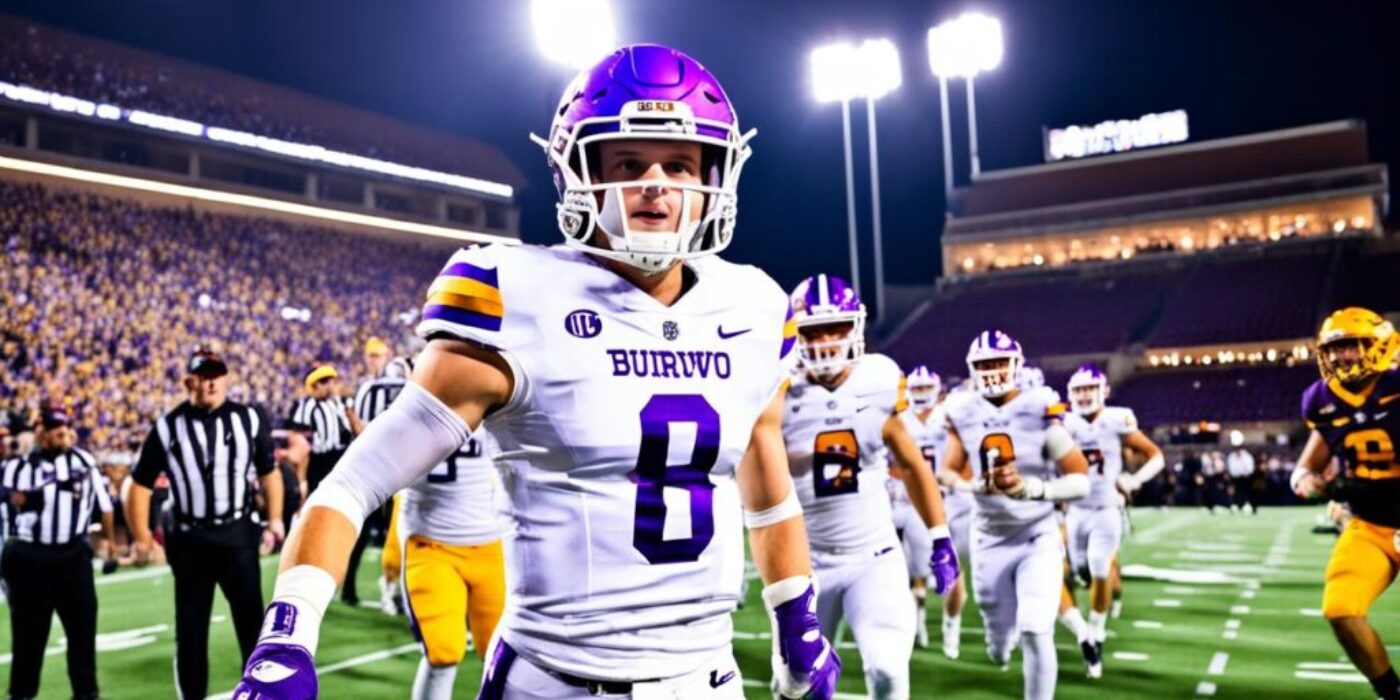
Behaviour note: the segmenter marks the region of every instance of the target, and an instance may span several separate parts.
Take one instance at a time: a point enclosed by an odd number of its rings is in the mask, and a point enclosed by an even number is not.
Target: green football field
[[[1257,516],[1145,510],[1134,512],[1134,531],[1122,555],[1127,578],[1123,617],[1110,621],[1105,678],[1086,680],[1077,649],[1063,629],[1057,631],[1061,672],[1058,698],[1072,698],[1369,698],[1369,686],[1352,670],[1319,614],[1322,572],[1335,536],[1311,534],[1320,508],[1269,509]],[[104,698],[174,698],[171,657],[173,650],[173,590],[168,572],[154,569],[122,572],[99,579],[99,675]],[[420,656],[405,623],[368,608],[353,609],[336,604],[323,625],[320,652],[322,698],[406,698]],[[1019,663],[1003,674],[986,659],[976,606],[970,606],[964,621],[963,659],[950,662],[934,649],[916,650],[912,672],[914,698],[1019,698]],[[765,697],[769,649],[768,624],[753,586],[748,606],[736,614],[736,651],[752,698]],[[216,601],[211,634],[211,690],[218,698],[235,683],[241,665],[222,599]],[[60,628],[56,621],[44,670],[42,698],[68,698]],[[1390,593],[1372,609],[1372,621],[1400,652],[1400,607]],[[848,640],[840,648],[847,668],[840,687],[846,697],[863,697],[859,656]],[[474,658],[465,663],[457,682],[457,697],[473,698],[481,667]],[[8,608],[0,608],[0,670],[9,668]],[[375,592],[373,554],[360,572],[360,591]],[[275,561],[264,560],[265,592],[270,590]],[[937,612],[930,614],[931,632],[938,637]]]

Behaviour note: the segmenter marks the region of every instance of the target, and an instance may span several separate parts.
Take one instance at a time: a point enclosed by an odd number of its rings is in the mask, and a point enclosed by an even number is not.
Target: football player
[[[733,237],[739,175],[751,151],[724,91],[710,72],[681,52],[654,44],[623,47],[577,77],[565,91],[544,146],[559,192],[558,218],[565,245],[552,247],[494,245],[458,251],[432,284],[418,331],[428,342],[410,381],[388,410],[363,433],[314,497],[287,546],[262,638],[234,697],[308,698],[315,695],[314,655],[320,621],[364,514],[453,454],[483,423],[498,443],[518,526],[510,563],[512,600],[488,649],[481,698],[693,697],[742,698],[744,692],[732,651],[732,616],[743,571],[741,521],[749,527],[751,552],[766,586],[761,594],[773,625],[773,691],[784,697],[833,697],[840,659],[820,633],[806,533],[782,442],[783,403],[796,337],[787,295],[764,272],[717,258]]]
[[[1090,678],[1100,678],[1107,622],[1113,598],[1113,563],[1123,538],[1122,502],[1119,489],[1130,494],[1155,477],[1165,466],[1162,450],[1138,428],[1136,416],[1130,408],[1105,405],[1110,391],[1107,378],[1097,366],[1087,364],[1078,368],[1068,381],[1067,389],[1073,412],[1064,421],[1088,462],[1091,487],[1087,497],[1069,504],[1066,521],[1071,566],[1079,580],[1089,580],[1088,641],[1096,646],[1099,663],[1090,663],[1088,674]],[[1146,459],[1139,471],[1131,473],[1123,469],[1125,448]]]
[[[904,537],[926,539],[931,544],[924,549],[939,594],[944,594],[958,577],[958,564],[936,480],[901,418],[908,406],[904,376],[891,358],[864,352],[865,309],[855,289],[839,278],[820,273],[801,282],[791,296],[798,334],[799,370],[788,393],[782,424],[789,464],[803,509],[815,575],[822,593],[817,610],[823,632],[833,637],[844,614],[862,657],[868,695],[879,700],[906,700],[910,697],[909,666],[915,636],[913,600],[907,593],[907,567],[892,518],[888,496],[886,450],[900,473],[921,523]]]
[[[975,337],[966,359],[975,390],[950,395],[944,406],[948,417],[948,445],[943,467],[974,492],[975,504],[971,542],[974,595],[983,614],[988,652],[993,662],[1006,667],[1018,640],[1023,650],[1024,697],[1035,700],[1053,698],[1056,685],[1057,661],[1053,637],[1062,586],[1064,548],[1054,515],[1056,502],[1081,498],[1089,492],[1088,463],[1061,421],[1065,410],[1054,390],[1044,386],[1023,391],[1016,387],[1024,356],[1020,344],[1001,331],[989,330]]]
[[[917,366],[908,374],[907,381],[911,410],[902,414],[906,427],[937,477],[939,471],[937,466],[946,446],[946,416],[941,405],[942,383],[938,374],[923,366]],[[916,615],[919,645],[928,646],[928,635],[925,620],[925,581],[931,574],[928,565],[928,539],[920,537],[904,539],[917,610]],[[950,532],[960,561],[966,561],[968,554],[968,540],[971,523],[972,495],[946,486],[941,492]],[[961,574],[944,596],[942,616],[942,651],[949,659],[957,659],[960,654],[961,616],[966,597]],[[901,479],[891,479],[892,503],[897,504],[895,520],[897,528],[913,527],[915,514]],[[890,474],[897,477],[899,471]]]
[[[450,700],[458,665],[465,655],[468,630],[478,653],[483,659],[506,602],[506,576],[500,517],[495,496],[498,480],[491,459],[493,443],[484,431],[478,431],[457,452],[397,496],[400,503],[396,518],[403,533],[403,588],[413,629],[424,650],[411,695],[413,700]]]
[[[1400,685],[1385,646],[1367,618],[1370,606],[1400,572],[1400,465],[1395,449],[1400,436],[1400,373],[1395,367],[1400,338],[1392,324],[1368,309],[1350,307],[1336,311],[1325,320],[1316,339],[1316,356],[1322,378],[1307,389],[1302,400],[1303,419],[1311,431],[1291,478],[1292,489],[1302,498],[1313,499],[1326,495],[1348,504],[1352,514],[1335,546],[1327,567],[1322,612],[1354,666],[1369,680],[1378,696],[1386,700],[1400,699]],[[1328,467],[1335,457],[1341,470]]]

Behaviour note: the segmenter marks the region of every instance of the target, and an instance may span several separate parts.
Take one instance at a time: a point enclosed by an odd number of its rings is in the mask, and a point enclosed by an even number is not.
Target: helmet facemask
[[[618,260],[649,274],[664,271],[678,262],[720,252],[730,244],[737,214],[737,186],[743,165],[751,153],[748,143],[754,132],[741,135],[733,124],[695,118],[685,102],[636,101],[625,104],[621,116],[584,118],[567,129],[557,123],[550,142],[534,138],[546,151],[554,170],[561,198],[558,208],[558,224],[568,244],[600,256]],[[598,178],[600,145],[606,141],[694,142],[701,145],[700,182],[654,179],[606,182]],[[682,192],[681,216],[674,231],[633,230],[623,204],[626,190],[660,188]],[[696,198],[703,204],[698,218],[691,215]]]
[[[1324,323],[1318,335],[1316,358],[1323,378],[1337,381],[1346,386],[1357,387],[1373,377],[1392,368],[1400,351],[1400,336],[1392,324],[1373,312],[1359,307],[1352,307],[1333,312]]]
[[[998,355],[969,360],[968,366],[974,387],[982,396],[989,398],[1001,398],[1017,388],[1016,379],[1024,360],[1021,356],[1007,353]]]
[[[1107,386],[1099,383],[1086,383],[1082,384],[1072,384],[1069,389],[1072,410],[1078,415],[1086,417],[1095,415],[1103,409],[1106,403],[1108,390]]]
[[[809,316],[799,320],[797,343],[801,367],[819,379],[830,379],[835,377],[861,357],[865,349],[864,329],[865,315],[863,307],[859,312],[835,312]]]

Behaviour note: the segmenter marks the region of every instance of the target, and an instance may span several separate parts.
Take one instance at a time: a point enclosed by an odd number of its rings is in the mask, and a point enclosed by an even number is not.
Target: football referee
[[[110,542],[114,529],[112,502],[94,456],[76,447],[76,435],[67,412],[59,408],[46,408],[41,412],[36,448],[27,454],[5,460],[0,478],[12,513],[10,539],[0,559],[0,572],[8,592],[13,649],[8,692],[12,700],[31,699],[38,695],[41,671],[53,615],[57,612],[67,638],[67,670],[74,699],[87,700],[98,698],[95,650],[97,607],[92,564],[93,553],[88,538],[94,507],[100,510],[103,529]]]
[[[228,365],[214,352],[200,349],[190,357],[184,383],[189,398],[158,420],[146,437],[132,479],[126,514],[139,560],[146,560],[153,548],[148,515],[153,485],[163,472],[170,478],[174,525],[165,537],[166,554],[174,579],[176,606],[176,682],[179,698],[205,698],[208,678],[207,642],[214,589],[217,584],[225,596],[245,664],[260,631],[263,604],[258,553],[261,532],[253,520],[252,476],[258,476],[266,501],[266,528],[279,540],[285,536],[282,515],[283,481],[273,462],[270,425],[258,409],[228,400]]]

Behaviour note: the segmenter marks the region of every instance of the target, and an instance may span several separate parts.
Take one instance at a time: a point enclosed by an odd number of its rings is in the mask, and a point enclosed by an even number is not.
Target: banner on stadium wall
[[[1136,119],[1110,120],[1091,125],[1077,125],[1059,128],[1043,128],[1044,154],[1046,162],[1110,154],[1183,142],[1189,139],[1188,115],[1183,109],[1169,112],[1146,114]]]

